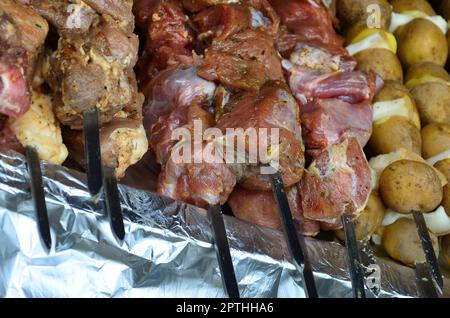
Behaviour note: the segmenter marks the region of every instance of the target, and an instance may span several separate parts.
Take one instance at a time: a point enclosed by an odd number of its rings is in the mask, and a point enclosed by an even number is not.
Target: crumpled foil
[[[87,190],[84,174],[61,167],[42,163],[46,197],[53,244],[51,250],[47,253],[40,239],[28,184],[28,174],[24,158],[15,152],[0,152],[0,297],[225,297],[215,252],[211,243],[211,229],[204,210],[123,185],[119,188],[124,217],[126,235],[123,242],[118,242],[112,233],[109,221],[104,212],[102,197],[94,203]],[[282,233],[243,222],[225,215],[225,223],[241,297],[304,297],[301,280],[291,261]],[[307,239],[307,245],[320,297],[353,297],[347,266],[347,256],[345,248],[340,243]],[[381,290],[378,297],[419,297],[413,270],[385,259],[376,258],[381,270]],[[445,296],[449,296],[449,282],[447,278]]]

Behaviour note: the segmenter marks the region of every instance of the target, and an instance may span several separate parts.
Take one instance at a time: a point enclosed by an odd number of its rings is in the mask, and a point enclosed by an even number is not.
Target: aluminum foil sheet
[[[53,243],[50,253],[45,250],[39,236],[28,184],[28,175],[24,158],[14,152],[0,152],[0,297],[225,297],[215,252],[211,243],[211,230],[204,210],[167,199],[151,193],[120,185],[121,202],[124,214],[126,237],[120,244],[112,233],[109,222],[104,213],[102,197],[95,202],[89,196],[83,174],[65,168],[43,163],[42,168]],[[290,259],[282,233],[248,224],[225,215],[225,222],[237,279],[242,297],[305,297],[300,279]],[[319,295],[323,297],[352,297],[345,248],[338,243],[307,239],[308,250],[310,255]],[[413,270],[387,260],[378,258],[377,262],[381,269],[381,291],[378,297],[418,297]],[[447,278],[445,296],[449,296],[449,282]]]

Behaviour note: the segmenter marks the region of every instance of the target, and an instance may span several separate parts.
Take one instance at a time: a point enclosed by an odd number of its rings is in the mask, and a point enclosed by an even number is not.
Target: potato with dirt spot
[[[367,72],[371,70],[378,74],[383,80],[391,80],[396,81],[403,82],[403,71],[402,66],[398,58],[394,53],[387,49],[374,48],[376,49],[370,49],[357,53],[354,57],[358,63],[357,69]]]
[[[374,17],[374,11],[369,11],[371,5],[378,5],[378,8],[380,8],[381,17],[380,22],[380,27],[384,29],[389,29],[391,21],[391,12],[392,14],[391,5],[385,0],[337,0],[337,15],[339,19],[344,26],[350,26],[360,21],[367,21]]]
[[[424,158],[427,159],[438,155],[450,149],[450,125],[444,124],[430,124],[425,127],[421,130],[422,140],[422,153]]]
[[[441,202],[443,197],[443,189],[441,181],[438,175],[432,167],[425,163],[408,160],[400,160],[389,165],[381,174],[379,181],[379,187],[380,195],[385,205],[396,212],[408,214],[414,211],[427,213],[435,210]]]
[[[375,122],[373,125],[373,131],[369,143],[371,149],[377,154],[387,154],[399,150],[400,148],[404,148],[414,152],[420,155],[422,144],[420,132],[418,128],[407,118],[402,116],[393,116],[388,119],[379,123]]]
[[[435,82],[429,82],[418,86],[411,90],[411,94],[413,95],[421,118],[422,124],[425,125],[432,123],[439,123],[446,124],[450,123],[450,87],[447,83]]]
[[[399,28],[395,33],[398,43],[398,55],[403,66],[407,68],[415,64],[423,62],[433,62],[439,65],[444,66],[447,60],[448,54],[448,47],[445,35],[442,32],[434,23],[422,18],[416,18],[407,24]]]
[[[355,232],[357,240],[362,240],[369,239],[376,231],[381,225],[385,214],[385,208],[377,192],[376,191],[371,193],[367,205],[354,222],[355,228]],[[345,241],[345,236],[344,231],[341,229],[335,231],[335,235],[342,241]]]
[[[414,267],[416,263],[425,262],[426,260],[424,252],[422,248],[421,241],[417,231],[415,223],[413,220],[405,218],[399,218],[397,221],[390,225],[385,227],[382,236],[382,245],[389,256],[395,260],[399,261],[408,266]],[[438,255],[439,246],[437,237],[432,233],[429,234],[435,251]]]

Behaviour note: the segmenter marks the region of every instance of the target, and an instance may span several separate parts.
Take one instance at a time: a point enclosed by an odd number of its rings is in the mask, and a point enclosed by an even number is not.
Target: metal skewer
[[[42,175],[39,158],[37,152],[34,148],[30,147],[26,147],[26,154],[27,166],[30,178],[30,185],[32,198],[34,202],[34,206],[37,214],[37,222],[40,236],[46,247],[49,251],[51,248],[52,242],[45,198],[42,179]]]
[[[427,263],[427,267],[430,273],[432,280],[435,284],[438,293],[441,294],[443,293],[443,279],[439,267],[437,259],[427,227],[424,218],[423,213],[415,211],[412,211],[413,215],[416,226],[421,242],[423,250],[424,251]]]
[[[238,286],[235,274],[231,256],[222,214],[221,209],[219,205],[216,205],[208,207],[208,216],[212,226],[213,238],[213,243],[215,247],[221,273],[222,281],[224,288],[227,293],[229,298],[240,298]]]
[[[106,197],[105,208],[110,218],[112,231],[119,240],[123,240],[125,233],[121,208],[116,178],[114,174],[114,169],[107,167],[103,167],[101,161],[98,113],[97,108],[94,107],[83,112],[83,118],[84,138],[86,162],[86,168],[89,192],[94,196],[98,194],[104,185],[105,197]]]
[[[356,237],[354,224],[351,218],[347,215],[343,214],[341,218],[344,230],[345,236],[345,242],[347,250],[348,259],[350,275],[351,279],[354,298],[366,298],[364,283],[364,276],[362,271],[360,254]]]
[[[83,123],[84,145],[86,161],[87,182],[89,191],[92,196],[97,195],[100,191],[103,183],[100,144],[98,114],[97,108],[93,107],[83,112]]]
[[[292,219],[292,215],[284,188],[284,185],[280,173],[277,172],[271,175],[271,182],[274,195],[277,203],[282,225],[287,241],[289,250],[294,262],[294,264],[302,277],[305,293],[308,298],[318,298],[318,296],[312,269],[308,256],[304,236],[296,230]]]

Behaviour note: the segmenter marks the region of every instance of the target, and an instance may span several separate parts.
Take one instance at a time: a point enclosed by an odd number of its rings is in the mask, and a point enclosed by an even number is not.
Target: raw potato
[[[391,80],[396,81],[403,82],[403,72],[401,64],[399,60],[396,55],[389,50],[385,49],[368,49],[370,50],[365,50],[356,54],[354,57],[358,63],[357,68],[366,72],[368,72],[371,70],[375,72],[384,80]]]
[[[392,12],[390,4],[385,0],[337,0],[337,16],[344,26],[349,26],[361,21],[365,22],[372,16],[372,12],[368,12],[369,6],[374,4],[378,5],[381,9],[381,23],[380,27],[384,29],[389,29],[391,18],[391,14]]]
[[[448,72],[441,66],[437,64],[430,62],[426,62],[412,65],[408,70],[405,77],[405,86],[410,90],[424,83],[437,81],[445,83],[450,82],[450,76]]]
[[[450,86],[446,84],[438,82],[428,82],[414,88],[411,92],[416,102],[417,108],[421,117],[422,125],[427,125],[431,123],[439,123],[446,124],[450,123]]]
[[[407,160],[400,160],[389,165],[382,173],[379,180],[379,187],[380,195],[385,205],[391,209],[398,212],[407,214],[413,211],[426,212],[434,211],[438,207],[442,200],[443,196],[443,190],[441,182],[437,174],[434,169],[425,163]]]
[[[354,222],[355,226],[355,232],[357,240],[362,240],[369,239],[376,231],[380,227],[384,217],[385,212],[385,208],[377,192],[372,192],[369,198],[366,206]],[[335,231],[336,236],[342,241],[345,241],[345,236],[344,232],[341,228],[340,230]]]
[[[450,265],[450,235],[446,235],[448,236],[443,237],[441,243],[441,253],[443,257],[442,258],[449,267]]]
[[[427,159],[433,157],[442,153],[445,151],[450,149],[450,125],[440,124],[430,124],[425,127],[421,130],[422,140],[422,153],[424,158]]]
[[[448,52],[448,47],[445,35],[441,31],[434,23],[422,18],[417,18],[398,29],[395,33],[398,43],[398,55],[404,67],[407,68],[415,64],[423,62],[433,62],[439,65],[444,66],[447,60]]]
[[[425,0],[394,0],[390,3],[392,3],[393,11],[397,13],[413,12],[416,11],[422,12],[429,16],[432,16],[437,15],[436,14],[434,10],[430,4]]]
[[[372,150],[377,154],[385,154],[393,152],[403,148],[414,152],[420,155],[421,153],[422,143],[419,129],[405,117],[401,116],[393,116],[387,120],[379,123],[374,123],[372,135],[369,141],[369,144]]]
[[[394,223],[384,228],[382,239],[382,245],[389,256],[395,260],[399,261],[408,266],[414,267],[416,263],[423,262],[426,260],[418,233],[414,221],[410,219],[401,218]],[[433,248],[438,256],[439,246],[437,237],[433,233],[429,233],[433,244]]]

